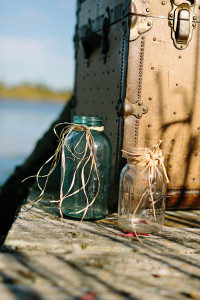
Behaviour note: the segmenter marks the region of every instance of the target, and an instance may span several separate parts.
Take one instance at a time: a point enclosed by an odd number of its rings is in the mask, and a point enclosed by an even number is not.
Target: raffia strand
[[[58,145],[53,155],[43,164],[39,170],[36,175],[30,176],[26,178],[21,182],[23,182],[28,179],[35,177],[37,182],[40,193],[38,197],[31,202],[34,203],[38,201],[43,197],[48,181],[49,177],[53,172],[57,166],[61,157],[62,170],[63,172],[61,181],[60,194],[60,200],[54,200],[50,201],[58,203],[58,208],[62,219],[63,218],[62,209],[61,211],[63,200],[78,193],[83,190],[86,199],[87,205],[77,212],[72,212],[78,214],[83,212],[83,215],[79,225],[79,227],[86,214],[88,209],[95,201],[98,195],[100,187],[100,182],[95,159],[94,154],[95,151],[94,146],[94,140],[90,130],[93,130],[101,132],[104,130],[104,126],[96,127],[89,127],[85,125],[74,124],[74,123],[63,122],[56,125],[53,130],[58,139]],[[75,160],[75,158],[78,158],[78,154],[82,154],[76,151],[76,149],[80,143],[85,134],[86,140],[85,148],[82,153],[83,155],[79,161],[73,174],[71,184],[68,190],[64,196],[63,193],[63,187],[65,178],[66,166],[66,159],[70,159]],[[74,152],[67,144],[66,146],[71,156],[66,158],[63,149],[64,142],[72,131],[83,131],[83,134],[79,140],[74,148]],[[94,170],[97,178],[97,185],[98,183],[97,191],[90,203],[85,189],[88,183],[91,176],[92,170]],[[70,193],[74,185],[76,174],[84,160],[85,162],[81,170],[81,178],[82,186],[74,192]],[[51,162],[51,166],[49,172],[45,175],[41,175],[41,171],[43,170],[44,166]],[[89,178],[85,178],[84,172],[85,168],[90,162],[90,171],[88,177]],[[59,136],[56,129],[56,128],[62,125],[66,125],[61,132]],[[43,188],[39,182],[39,178],[46,178],[45,181]],[[87,154],[89,150],[89,155]]]
[[[135,147],[130,151],[122,150],[122,153],[125,153],[127,158],[130,158],[131,162],[132,163],[140,166],[144,166],[144,168],[141,173],[147,171],[148,177],[148,188],[143,194],[140,199],[136,208],[132,215],[131,222],[136,236],[139,241],[142,242],[141,240],[138,236],[135,230],[134,221],[135,216],[147,192],[149,191],[150,196],[154,215],[154,219],[156,220],[156,214],[153,196],[152,189],[151,187],[152,183],[153,174],[157,173],[158,177],[159,175],[160,180],[166,180],[167,184],[169,182],[169,178],[168,178],[166,169],[164,165],[164,157],[160,148],[160,144],[163,142],[160,139],[159,143],[150,148]],[[158,168],[159,164],[162,168],[163,172],[162,174]],[[164,177],[166,178],[162,178],[164,173]]]

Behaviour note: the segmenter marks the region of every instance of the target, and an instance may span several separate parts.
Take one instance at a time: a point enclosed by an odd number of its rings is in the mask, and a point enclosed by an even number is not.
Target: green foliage
[[[26,82],[22,83],[22,84],[11,87],[6,86],[3,82],[0,82],[0,97],[8,98],[29,99],[37,101],[38,100],[50,100],[63,101],[67,101],[71,97],[72,93],[71,91],[57,91],[53,90],[44,84],[40,83],[34,85]]]

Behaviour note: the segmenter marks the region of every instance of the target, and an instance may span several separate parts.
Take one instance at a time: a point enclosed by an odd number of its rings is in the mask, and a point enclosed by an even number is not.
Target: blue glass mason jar
[[[103,131],[103,122],[102,118],[98,117],[74,116],[73,120],[73,124],[88,126],[92,135],[94,142],[94,157],[96,164],[96,172],[94,166],[91,171],[91,158],[86,166],[85,164],[91,153],[88,148],[85,157],[84,155],[86,144],[86,132],[83,130],[72,130],[66,137],[63,143],[62,154],[65,158],[65,163],[61,167],[61,183],[63,178],[62,194],[68,196],[62,201],[61,210],[64,216],[66,216],[80,219],[84,216],[84,219],[95,220],[105,218],[108,212],[108,205],[110,186],[111,156],[111,144],[109,138]],[[92,205],[88,207],[85,217],[83,212],[77,213],[85,208],[94,198],[96,194],[97,196]],[[83,178],[85,183],[85,192],[83,189]]]

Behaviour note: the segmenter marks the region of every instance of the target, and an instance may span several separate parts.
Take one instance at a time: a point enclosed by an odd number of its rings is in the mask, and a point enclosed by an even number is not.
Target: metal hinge
[[[148,107],[142,104],[144,103],[140,100],[135,103],[130,103],[128,99],[126,98],[125,97],[123,109],[124,111],[124,115],[123,113],[124,118],[126,118],[130,115],[134,115],[137,119],[139,119],[143,116],[142,115],[147,113],[148,111]]]
[[[174,44],[176,48],[181,50],[186,48],[189,44],[192,38],[193,29],[196,27],[196,22],[197,18],[194,12],[195,5],[195,1],[186,1],[189,3],[179,3],[180,1],[171,0],[172,8],[171,12],[169,14],[169,25],[172,29],[171,34]]]

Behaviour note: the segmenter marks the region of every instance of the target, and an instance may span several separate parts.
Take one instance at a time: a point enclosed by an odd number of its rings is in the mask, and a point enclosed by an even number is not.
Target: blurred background
[[[54,121],[62,110],[66,102],[70,97],[73,89],[74,73],[74,60],[73,37],[75,28],[76,0],[0,0],[0,140],[0,186],[4,183],[13,171],[16,166],[22,164],[25,159],[33,149],[36,142],[48,128],[50,124]]]

